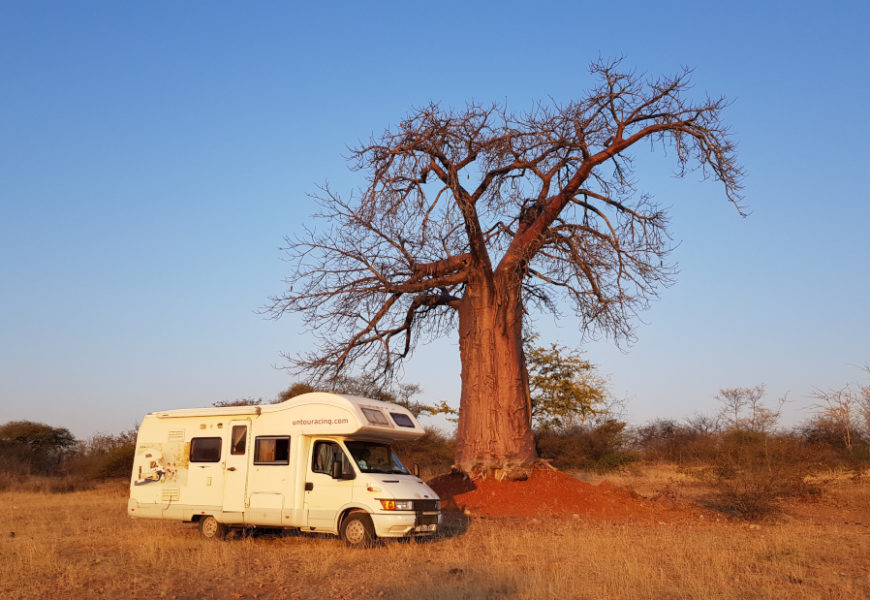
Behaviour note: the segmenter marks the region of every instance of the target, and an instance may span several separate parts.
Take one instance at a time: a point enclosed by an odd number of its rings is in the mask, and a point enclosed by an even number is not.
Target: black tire
[[[352,512],[346,516],[341,525],[340,532],[341,539],[350,547],[355,548],[367,548],[372,546],[375,539],[374,528],[371,519],[367,513],[363,512]]]
[[[202,517],[199,522],[201,536],[206,539],[213,540],[223,540],[226,536],[228,529],[226,525],[219,522],[211,515],[207,515]]]

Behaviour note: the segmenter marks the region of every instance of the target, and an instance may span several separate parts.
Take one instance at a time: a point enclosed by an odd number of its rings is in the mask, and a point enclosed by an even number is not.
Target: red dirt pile
[[[529,479],[522,481],[498,481],[491,479],[473,480],[462,474],[441,475],[428,483],[440,497],[444,511],[461,511],[474,516],[503,517],[574,517],[607,520],[648,520],[661,515],[663,509],[629,491],[605,482],[598,485],[588,484],[568,474],[545,467],[538,467]]]

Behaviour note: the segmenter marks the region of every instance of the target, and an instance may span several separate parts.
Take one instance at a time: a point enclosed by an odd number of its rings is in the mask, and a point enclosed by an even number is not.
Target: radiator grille
[[[438,510],[438,500],[414,500],[414,510],[418,512],[434,512]]]

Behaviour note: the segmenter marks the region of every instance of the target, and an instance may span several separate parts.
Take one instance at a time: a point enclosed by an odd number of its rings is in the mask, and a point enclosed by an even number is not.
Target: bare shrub
[[[449,472],[455,453],[455,440],[446,436],[436,429],[432,428],[426,428],[426,432],[422,437],[415,440],[396,442],[391,443],[393,448],[407,468],[411,469],[416,465],[420,466],[422,475],[427,476]]]
[[[635,429],[633,433],[633,443],[644,459],[656,462],[670,462],[680,465],[695,464],[712,460],[719,454],[720,434],[704,420],[704,427],[695,426],[691,423],[681,423],[673,420],[659,419]]]
[[[813,448],[814,454],[818,456],[825,465],[833,468],[842,467],[853,469],[861,469],[862,458],[867,459],[847,448],[845,444],[842,427],[832,420],[817,415],[799,427],[794,431],[793,436],[801,440],[807,445]],[[865,444],[864,436],[856,432],[851,438],[852,444]]]
[[[606,419],[599,422],[571,426],[563,428],[541,427],[536,433],[537,450],[540,457],[550,460],[555,467],[566,469],[578,469],[604,472],[612,470],[635,461],[638,457],[627,449],[626,423],[613,419]]]
[[[738,518],[753,520],[763,518],[778,513],[780,498],[818,494],[819,490],[807,483],[807,476],[816,468],[818,455],[800,441],[790,436],[771,436],[765,433],[741,430],[732,430],[723,434],[721,450],[711,467],[702,475],[714,486],[715,492],[705,501],[709,507]]]
[[[115,435],[98,434],[93,436],[87,441],[79,445],[74,455],[69,456],[62,466],[61,472],[68,477],[91,479],[101,479],[129,477],[132,469],[137,431],[132,429]]]

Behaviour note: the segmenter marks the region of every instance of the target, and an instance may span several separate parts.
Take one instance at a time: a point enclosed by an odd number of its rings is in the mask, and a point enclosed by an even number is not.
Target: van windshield
[[[348,441],[345,444],[362,473],[409,474],[398,457],[393,453],[389,445],[374,442]]]

